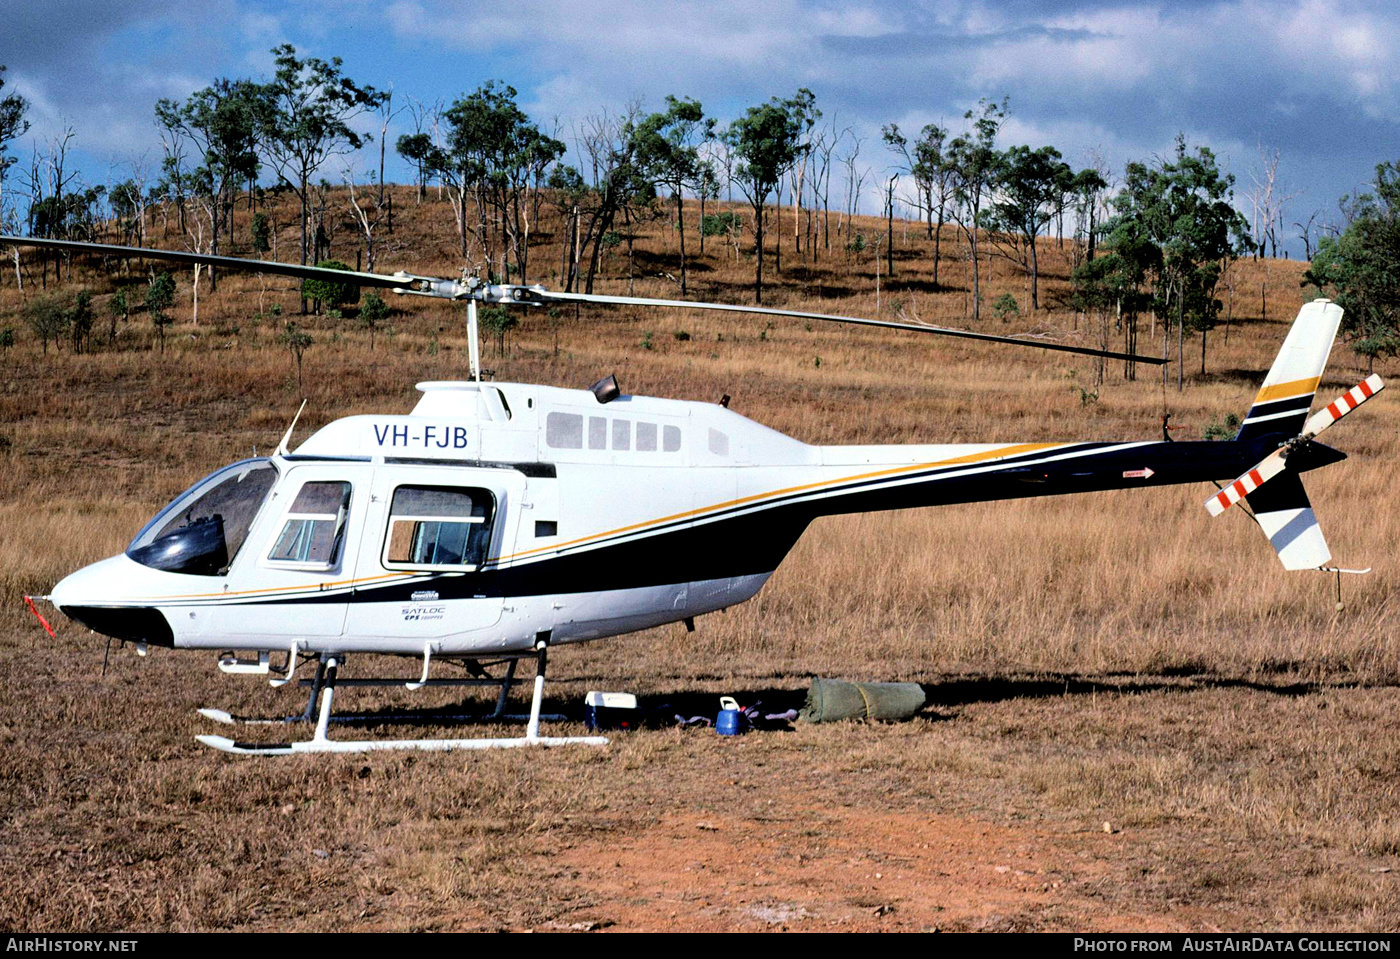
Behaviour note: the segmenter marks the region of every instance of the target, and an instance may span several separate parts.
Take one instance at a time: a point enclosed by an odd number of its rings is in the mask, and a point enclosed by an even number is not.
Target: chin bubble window
[[[489,545],[495,497],[485,489],[414,486],[401,486],[396,489],[392,499],[388,529],[383,556],[383,565],[390,569],[474,570],[484,563]]]

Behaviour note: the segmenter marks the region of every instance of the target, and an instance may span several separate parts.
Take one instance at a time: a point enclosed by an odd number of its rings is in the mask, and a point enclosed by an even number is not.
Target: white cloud
[[[1345,178],[1344,186],[1317,186],[1319,196],[1335,195],[1366,178],[1377,159],[1393,158],[1400,104],[1400,14],[1378,0],[1304,0],[1284,6],[1267,0],[1071,1],[1050,5],[1021,0],[773,0],[679,0],[662,4],[640,0],[521,0],[329,0],[297,5],[280,0],[209,0],[195,8],[173,0],[114,5],[107,0],[52,0],[52,4],[23,4],[0,35],[0,62],[11,65],[7,78],[35,100],[36,129],[51,135],[66,116],[92,150],[140,152],[154,144],[150,109],[157,96],[184,96],[220,75],[269,75],[271,46],[284,40],[315,56],[343,56],[352,75],[426,101],[454,98],[493,77],[517,87],[523,106],[547,129],[557,115],[566,125],[642,96],[652,108],[668,93],[695,97],[724,119],[755,103],[809,86],[828,117],[839,115],[868,140],[861,156],[877,170],[889,162],[879,138],[879,127],[893,119],[909,134],[933,120],[961,129],[962,113],[981,97],[1011,97],[1007,142],[1052,143],[1074,164],[1093,147],[1110,154],[1115,164],[1168,149],[1177,130],[1247,158],[1257,137],[1279,144],[1317,175]],[[55,18],[71,26],[54,32]]]

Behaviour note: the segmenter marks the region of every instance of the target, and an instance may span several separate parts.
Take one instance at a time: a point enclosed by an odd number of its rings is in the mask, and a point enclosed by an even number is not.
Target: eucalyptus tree
[[[239,184],[255,180],[259,169],[258,143],[265,102],[258,86],[250,81],[219,78],[210,86],[194,93],[182,104],[166,98],[157,101],[155,108],[157,123],[174,139],[181,139],[193,145],[200,163],[188,176],[172,170],[171,176],[182,176],[182,186],[192,188],[205,204],[210,222],[209,252],[218,256],[221,232],[231,237],[233,194]],[[210,290],[216,289],[215,272],[210,268]]]
[[[163,355],[165,342],[165,330],[173,320],[166,311],[172,307],[175,298],[176,286],[174,279],[169,272],[163,271],[153,277],[145,295],[145,304],[153,326],[158,334],[161,352]]]
[[[591,181],[585,180],[581,173],[568,167],[556,169],[551,179],[561,181],[580,191],[573,194],[579,210],[576,226],[581,235],[576,254],[581,257],[587,250],[588,267],[583,279],[584,292],[592,292],[604,245],[617,236],[613,228],[619,215],[629,224],[637,211],[655,199],[655,183],[646,177],[636,160],[636,139],[634,134],[640,115],[640,106],[632,101],[619,113],[605,113],[585,119],[579,140],[580,152],[591,174]],[[631,258],[631,235],[628,231],[629,265]]]
[[[1233,176],[1220,170],[1212,151],[1203,146],[1189,152],[1184,137],[1178,135],[1174,156],[1154,164],[1130,163],[1126,168],[1124,189],[1112,200],[1116,213],[1106,226],[1105,246],[1117,253],[1132,273],[1136,284],[1145,288],[1151,308],[1163,326],[1163,355],[1167,355],[1170,330],[1174,319],[1177,333],[1178,389],[1183,385],[1183,340],[1188,327],[1202,334],[1202,371],[1205,366],[1207,331],[1213,327],[1223,304],[1214,296],[1219,279],[1229,263],[1250,249],[1249,223],[1233,204]]]
[[[808,88],[800,88],[795,97],[785,102],[788,108],[800,125],[799,142],[791,169],[791,193],[794,209],[794,241],[796,252],[800,255],[803,251],[801,240],[803,204],[808,180],[809,168],[820,136],[813,133],[817,122],[823,115],[821,110],[817,108],[815,95]],[[807,221],[810,233],[810,210]]]
[[[1099,231],[1098,214],[1101,201],[1109,185],[1102,172],[1092,166],[1080,170],[1075,175],[1070,185],[1071,192],[1085,240],[1085,259],[1090,262],[1094,259]]]
[[[1400,355],[1400,256],[1400,162],[1378,164],[1372,192],[1342,201],[1355,214],[1340,236],[1323,236],[1304,280],[1333,295],[1345,311],[1343,331],[1348,335],[1352,349],[1373,363],[1377,357]]]
[[[813,195],[814,205],[821,204],[821,226],[824,250],[830,251],[829,195],[831,175],[835,150],[844,136],[849,133],[849,129],[839,130],[834,117],[830,124],[812,139],[813,153]],[[817,260],[816,251],[813,247],[813,263]]]
[[[756,253],[755,302],[761,304],[764,234],[764,209],[767,198],[778,186],[782,177],[797,158],[804,129],[804,118],[800,112],[800,97],[810,91],[799,90],[799,101],[782,101],[775,97],[767,103],[749,107],[743,116],[733,121],[725,132],[724,137],[735,158],[733,178],[752,206],[755,218]]]
[[[999,103],[984,99],[979,102],[979,109],[966,111],[963,119],[971,121],[971,130],[950,142],[948,149],[948,163],[951,169],[953,194],[958,206],[958,222],[968,240],[973,279],[972,300],[973,320],[980,319],[980,279],[979,246],[981,223],[984,209],[990,204],[1004,164],[1004,155],[995,148],[996,137],[1006,117],[1007,101]]]
[[[1054,147],[1046,146],[1034,151],[1029,146],[1014,146],[1004,153],[994,201],[989,210],[988,223],[998,232],[1002,249],[1028,272],[1030,281],[1030,309],[1038,309],[1038,265],[1037,236],[1051,223],[1074,180],[1074,173]]]
[[[693,99],[680,100],[669,94],[666,98],[667,110],[643,117],[633,131],[636,160],[644,175],[670,190],[676,209],[680,255],[680,284],[682,296],[687,293],[687,267],[686,260],[683,194],[686,189],[709,190],[709,185],[702,177],[708,166],[702,163],[699,153],[700,142],[713,136],[715,121],[704,116],[702,105]]]
[[[308,226],[312,204],[312,177],[328,159],[357,150],[372,138],[369,134],[360,134],[349,126],[350,121],[364,112],[378,109],[386,97],[371,86],[358,84],[343,72],[341,59],[298,58],[294,46],[285,44],[273,48],[277,68],[273,81],[261,87],[260,129],[267,158],[281,180],[293,190],[300,204],[300,261],[303,266],[308,262]]]
[[[4,183],[6,172],[10,166],[17,162],[17,158],[9,156],[6,152],[10,144],[24,135],[29,130],[29,123],[25,117],[29,107],[29,102],[15,91],[0,97],[0,227],[4,227],[5,201]],[[5,66],[0,64],[0,92],[3,92]]]
[[[141,186],[133,179],[126,179],[112,186],[108,196],[108,200],[113,214],[120,222],[126,245],[140,245],[142,231],[140,221],[144,219],[145,195]]]
[[[527,278],[531,224],[528,200],[529,189],[543,181],[547,170],[566,152],[566,145],[541,131],[516,103],[516,89],[490,80],[474,93],[450,106],[444,115],[450,126],[450,141],[454,152],[466,156],[478,175],[478,205],[491,212],[501,243],[501,276],[510,283],[513,263],[523,284]]]
[[[435,145],[431,136],[420,129],[415,133],[399,135],[394,148],[399,155],[413,164],[415,168],[416,194],[416,203],[421,203],[426,194],[426,185],[429,174],[433,167]]]
[[[903,168],[913,179],[925,219],[927,236],[934,242],[933,283],[938,286],[938,271],[941,254],[941,233],[954,193],[954,170],[948,159],[948,130],[935,124],[924,125],[917,139],[911,144],[894,123],[882,128],[886,144],[899,153],[904,161]]]
[[[43,353],[47,356],[49,340],[54,341],[56,348],[66,330],[68,316],[62,301],[56,293],[32,297],[21,307],[21,315],[33,333],[41,339]]]
[[[467,195],[475,198],[477,221],[474,231],[487,262],[494,266],[497,236],[500,240],[500,275],[509,282],[513,262],[523,283],[528,271],[530,209],[525,197],[532,185],[542,182],[546,170],[564,154],[566,145],[543,133],[517,105],[515,88],[490,80],[472,93],[457,100],[441,114],[447,126],[446,147],[438,147],[424,132],[399,138],[397,148],[402,155],[446,182],[457,223],[462,255],[467,256]]]
[[[416,186],[415,203],[420,204],[426,196],[427,179],[429,172],[425,160],[430,149],[435,143],[434,136],[429,133],[429,129],[436,132],[441,112],[441,101],[429,105],[415,98],[409,98],[403,108],[409,113],[414,132],[401,135],[395,143],[396,150],[400,155],[414,163],[416,170]]]

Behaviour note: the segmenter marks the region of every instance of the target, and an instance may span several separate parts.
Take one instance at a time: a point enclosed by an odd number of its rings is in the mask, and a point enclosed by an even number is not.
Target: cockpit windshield
[[[218,575],[226,572],[243,543],[255,517],[279,476],[268,458],[247,459],[213,473],[179,496],[145,526],[128,547],[126,555],[137,562],[160,570],[200,575]]]

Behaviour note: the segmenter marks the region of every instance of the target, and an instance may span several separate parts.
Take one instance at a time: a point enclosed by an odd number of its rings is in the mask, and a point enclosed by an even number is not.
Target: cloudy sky
[[[1178,132],[1217,151],[1245,194],[1259,166],[1259,143],[1280,151],[1279,176],[1292,200],[1288,221],[1335,210],[1337,198],[1370,181],[1376,162],[1400,159],[1400,12],[1380,0],[1112,2],[1108,0],[987,0],[824,2],[813,0],[638,2],[630,0],[314,0],[201,0],[0,0],[0,58],[7,85],[30,99],[33,128],[21,151],[71,125],[85,178],[95,184],[143,154],[154,167],[161,156],[151,108],[159,96],[182,98],[220,76],[266,78],[272,70],[271,46],[290,41],[303,55],[342,57],[349,76],[411,99],[448,102],[492,78],[514,85],[531,116],[568,142],[578,120],[636,99],[658,109],[667,93],[698,98],[722,123],[759,101],[809,87],[826,115],[867,138],[860,157],[879,172],[894,163],[878,142],[880,125],[895,121],[908,133],[933,120],[960,128],[964,112],[982,97],[1009,98],[1011,115],[1001,143],[1054,144],[1077,169],[1097,150],[1120,174],[1125,161],[1166,154]],[[408,169],[394,163],[390,176],[407,181]]]

